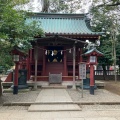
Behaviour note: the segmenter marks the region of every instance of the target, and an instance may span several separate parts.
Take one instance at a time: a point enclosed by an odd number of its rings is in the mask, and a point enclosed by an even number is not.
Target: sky
[[[30,0],[30,2],[26,4],[21,6],[17,6],[18,10],[20,8],[21,10],[21,8],[28,11],[36,12],[40,12],[41,10],[41,0]]]
[[[29,3],[24,5],[25,6],[22,6],[23,9],[29,11],[27,10],[34,12],[40,12],[41,10],[41,0],[30,0],[30,2]],[[92,0],[82,0],[81,5],[82,8],[81,9],[76,11],[76,13],[88,13],[89,9],[89,8],[91,5],[92,4]],[[21,9],[21,6],[17,7]],[[86,1],[87,1],[87,2],[86,3]]]

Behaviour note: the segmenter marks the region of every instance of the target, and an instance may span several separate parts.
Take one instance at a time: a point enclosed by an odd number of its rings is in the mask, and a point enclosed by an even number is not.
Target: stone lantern
[[[18,80],[19,66],[20,60],[22,56],[25,56],[25,53],[21,51],[18,47],[14,47],[14,48],[11,52],[11,53],[13,56],[13,60],[15,64],[15,70],[14,75],[13,79],[14,77],[13,86],[12,85],[13,88],[13,94],[18,94]]]
[[[94,75],[94,65],[98,64],[97,63],[97,58],[100,56],[104,56],[102,55],[104,54],[99,51],[94,47],[93,48],[89,50],[85,53],[83,55],[88,57],[88,59],[87,63],[90,67],[90,94],[93,94],[94,96],[94,88],[95,84]]]

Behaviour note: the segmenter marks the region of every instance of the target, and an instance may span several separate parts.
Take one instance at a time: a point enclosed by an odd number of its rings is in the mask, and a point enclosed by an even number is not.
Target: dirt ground
[[[113,93],[120,95],[120,81],[114,82],[116,81],[108,81],[104,83],[106,84],[105,85],[104,89],[105,89]]]

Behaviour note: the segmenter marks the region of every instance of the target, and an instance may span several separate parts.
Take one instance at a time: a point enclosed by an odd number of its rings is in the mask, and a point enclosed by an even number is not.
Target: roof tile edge
[[[51,18],[75,18],[84,19],[85,18],[85,14],[69,14],[63,13],[65,14],[61,13],[34,13],[30,16],[34,17],[38,17]]]

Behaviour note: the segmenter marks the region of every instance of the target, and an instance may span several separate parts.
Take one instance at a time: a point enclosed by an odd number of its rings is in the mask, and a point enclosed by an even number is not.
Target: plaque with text
[[[79,78],[82,79],[86,79],[86,63],[80,63],[79,66]]]

